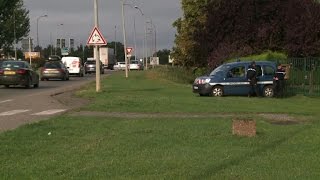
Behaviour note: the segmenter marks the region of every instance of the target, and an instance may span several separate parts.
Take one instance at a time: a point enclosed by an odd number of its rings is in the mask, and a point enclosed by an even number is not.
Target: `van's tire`
[[[223,88],[222,86],[215,86],[212,88],[211,95],[217,97],[222,97],[224,95]]]
[[[268,85],[264,87],[263,90],[263,96],[265,97],[269,97],[270,98],[274,96],[274,90],[272,86],[273,85]]]

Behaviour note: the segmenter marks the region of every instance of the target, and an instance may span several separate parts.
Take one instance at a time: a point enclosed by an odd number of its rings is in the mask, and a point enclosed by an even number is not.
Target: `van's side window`
[[[256,65],[257,75],[257,76],[261,76],[262,74],[262,69],[260,65]]]
[[[234,78],[245,77],[245,67],[243,66],[239,66],[235,67],[231,69],[230,70],[227,75],[228,78]]]
[[[275,71],[273,67],[269,66],[265,66],[264,69],[264,75],[272,75],[270,76],[274,75]]]

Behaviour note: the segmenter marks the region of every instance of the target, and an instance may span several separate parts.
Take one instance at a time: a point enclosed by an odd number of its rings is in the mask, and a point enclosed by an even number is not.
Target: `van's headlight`
[[[211,79],[210,78],[204,79],[199,79],[201,78],[197,79],[199,78],[195,79],[194,83],[197,84],[205,84],[209,83]]]

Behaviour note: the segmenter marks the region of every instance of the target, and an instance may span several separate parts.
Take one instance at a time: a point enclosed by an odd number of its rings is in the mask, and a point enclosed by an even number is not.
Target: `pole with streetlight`
[[[126,65],[125,70],[125,75],[127,79],[128,77],[128,64],[126,48],[127,48],[126,45],[126,39],[125,24],[124,9],[124,0],[121,0],[122,14],[122,25],[123,35],[124,51],[125,67]]]
[[[37,48],[39,48],[39,27],[38,23],[39,25],[39,20],[44,17],[48,17],[48,15],[43,15],[38,17],[36,22],[37,22],[36,26],[37,24],[37,35],[36,33],[37,37]]]
[[[58,41],[58,38],[60,43],[61,45],[61,38],[58,37],[58,29],[59,27],[65,25],[62,23],[58,24],[57,23],[56,34],[56,41]],[[57,55],[57,51],[58,47],[57,46],[57,42],[55,44],[55,55]]]

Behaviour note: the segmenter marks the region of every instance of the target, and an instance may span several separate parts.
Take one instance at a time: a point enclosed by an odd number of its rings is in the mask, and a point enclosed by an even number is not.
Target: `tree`
[[[162,49],[164,50],[160,50],[156,53],[159,58],[159,64],[168,64],[169,62],[169,60],[170,50],[166,49]]]
[[[284,52],[291,56],[319,56],[320,25],[319,21],[320,15],[320,7],[319,3],[312,0],[270,0],[266,1],[256,0],[225,0],[220,3],[218,9],[215,3],[208,3],[209,9],[214,9],[208,13],[208,18],[205,25],[208,32],[201,32],[206,34],[210,53],[208,60],[210,66],[216,66],[225,60],[230,58],[239,57],[262,52],[267,50]]]
[[[193,66],[197,66],[206,64],[207,57],[208,51],[208,46],[204,32],[206,31],[205,27],[206,19],[207,21],[208,1],[206,0],[182,0],[183,17],[176,20],[172,25],[177,28],[177,32],[175,41],[175,45],[172,55],[175,60],[175,63],[188,67]],[[215,1],[221,1],[217,0]]]
[[[19,41],[23,38],[21,37],[27,36],[30,30],[29,17],[28,18],[29,11],[25,9],[23,4],[23,0],[18,0],[2,1],[4,0],[0,1],[0,34],[0,48],[3,48],[8,49],[15,41]]]

